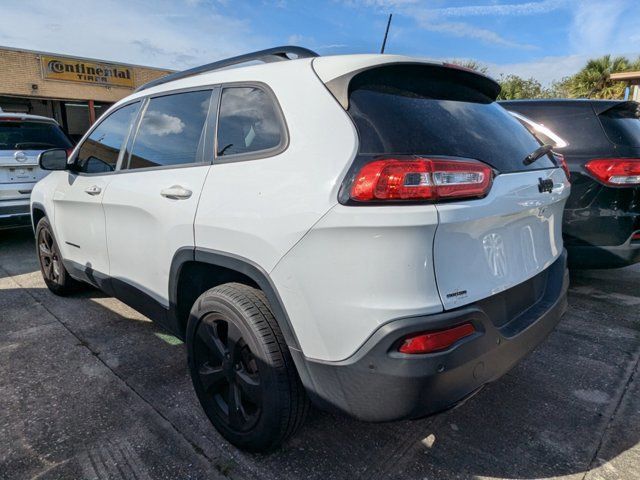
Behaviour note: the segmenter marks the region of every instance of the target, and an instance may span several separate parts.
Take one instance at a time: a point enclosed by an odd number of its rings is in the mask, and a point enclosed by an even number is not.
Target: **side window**
[[[154,98],[150,100],[142,119],[133,145],[128,169],[133,169],[188,164],[197,162],[198,147],[204,131],[204,126],[208,113],[211,90],[175,94]]]
[[[84,173],[101,173],[110,172],[115,170],[120,150],[129,132],[132,123],[140,106],[140,101],[121,108],[112,113],[101,122],[80,147],[75,164],[75,170]]]
[[[217,143],[217,157],[258,152],[276,148],[282,144],[285,138],[283,122],[271,97],[262,89],[255,87],[229,87],[223,89],[218,118]]]

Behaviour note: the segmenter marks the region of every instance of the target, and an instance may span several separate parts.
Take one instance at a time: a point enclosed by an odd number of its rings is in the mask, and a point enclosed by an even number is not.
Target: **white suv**
[[[40,169],[37,162],[38,155],[45,150],[53,148],[63,148],[71,152],[73,144],[54,119],[35,115],[3,112],[0,108],[0,229],[29,225],[30,215],[30,195],[35,184],[48,173]]]
[[[44,279],[54,294],[69,294],[82,281],[93,285],[131,305],[186,341],[193,384],[206,414],[226,439],[249,450],[267,450],[280,444],[300,426],[310,403],[372,422],[421,417],[454,406],[506,372],[554,328],[566,308],[567,275],[560,220],[570,188],[565,172],[525,128],[494,101],[500,88],[492,79],[459,67],[394,55],[358,55],[319,57],[304,48],[285,47],[242,56],[173,75],[142,88],[107,111],[67,159],[63,149],[42,153],[41,166],[56,171],[37,184],[32,196],[32,213]],[[266,60],[265,65],[229,66],[252,60]]]

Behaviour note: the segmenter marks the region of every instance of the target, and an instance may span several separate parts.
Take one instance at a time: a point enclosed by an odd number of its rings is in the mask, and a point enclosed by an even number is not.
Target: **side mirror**
[[[64,149],[58,148],[56,149],[52,149],[41,152],[38,156],[38,163],[41,169],[54,171],[59,170],[65,170],[68,168],[67,161],[67,151]]]

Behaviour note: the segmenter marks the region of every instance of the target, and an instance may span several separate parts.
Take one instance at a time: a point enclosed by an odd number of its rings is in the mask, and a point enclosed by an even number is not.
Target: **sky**
[[[610,53],[636,58],[640,53],[640,0],[538,0],[526,1],[504,0],[325,0],[50,0],[0,0],[0,45],[174,69],[183,69],[235,55],[280,45],[293,44],[313,49],[322,55],[379,52],[389,12],[393,17],[386,52],[444,60],[473,59],[487,66],[491,75],[514,74],[538,79],[545,85],[578,71],[588,58]]]

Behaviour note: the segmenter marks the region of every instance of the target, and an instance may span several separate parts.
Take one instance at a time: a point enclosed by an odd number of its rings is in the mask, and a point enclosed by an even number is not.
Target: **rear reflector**
[[[470,323],[466,323],[449,329],[431,332],[427,332],[414,335],[405,338],[403,342],[398,349],[399,352],[407,354],[422,354],[431,353],[447,349],[461,339],[473,334],[475,330],[474,326]]]
[[[621,158],[613,159],[595,159],[588,162],[585,167],[596,179],[608,185],[615,186],[631,186],[640,185],[640,159]]]
[[[462,161],[418,158],[405,159],[391,158],[376,160],[363,166],[356,176],[352,186],[350,195],[353,200],[361,202],[388,200],[430,200],[478,197],[485,196],[490,189],[494,171],[487,165],[478,161],[466,160]]]

